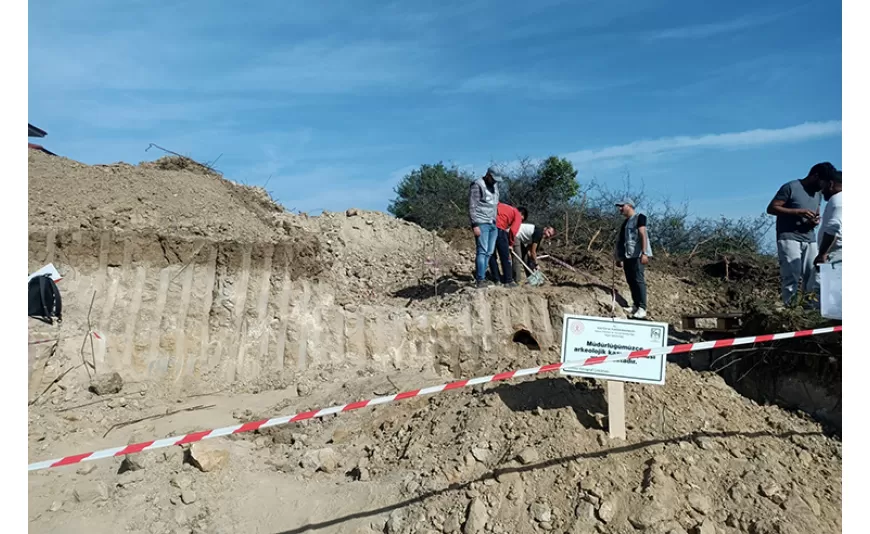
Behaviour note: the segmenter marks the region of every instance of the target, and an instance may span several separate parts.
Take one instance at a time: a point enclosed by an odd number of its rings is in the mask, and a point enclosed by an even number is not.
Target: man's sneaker
[[[625,307],[621,308],[627,313],[629,317],[633,317],[635,313],[636,313],[638,308],[635,306],[631,307]]]
[[[491,284],[492,283],[487,280],[480,280],[476,282],[476,288],[479,289],[483,289],[490,286]]]
[[[518,287],[518,285],[516,282],[512,281],[506,284],[505,283],[505,287],[512,288]]]
[[[638,308],[636,312],[632,315],[632,318],[638,319],[642,319],[646,318],[647,314],[645,309],[643,308]]]

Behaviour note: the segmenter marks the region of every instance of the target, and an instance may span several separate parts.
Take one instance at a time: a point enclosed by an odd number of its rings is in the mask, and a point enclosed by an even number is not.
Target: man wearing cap
[[[806,177],[783,184],[769,204],[767,213],[776,217],[776,234],[781,282],[781,297],[785,306],[790,304],[800,288],[806,293],[816,292],[818,285],[818,276],[812,263],[818,254],[818,248],[815,237],[815,228],[820,222],[819,216],[821,180],[829,177],[836,170],[830,162],[823,162],[813,166]]]
[[[477,288],[482,288],[488,285],[485,277],[490,258],[494,252],[496,241],[498,235],[496,226],[497,208],[499,201],[499,194],[498,183],[503,182],[503,177],[494,168],[490,167],[482,178],[472,183],[469,189],[469,212],[470,222],[476,241],[476,270],[475,275]]]
[[[515,253],[520,257],[525,266],[534,271],[538,271],[537,259],[538,249],[541,245],[542,241],[552,239],[556,233],[554,228],[549,226],[545,227],[539,225],[528,223],[522,223],[516,237],[514,248]],[[523,268],[520,262],[514,262],[514,280],[520,280],[523,272]],[[527,210],[521,207],[517,209],[525,219],[528,215]],[[527,278],[532,273],[524,273]]]
[[[634,201],[627,198],[615,204],[617,208],[625,219],[619,233],[614,251],[614,255],[617,265],[623,268],[628,285],[632,296],[633,306],[629,314],[629,318],[644,319],[647,314],[647,291],[645,281],[645,267],[652,256],[652,252],[647,227],[647,216],[636,211]]]
[[[826,202],[818,235],[818,254],[814,260],[815,266],[824,263],[837,263],[842,261],[842,172],[838,171],[831,174],[830,179],[821,179],[821,192]]]

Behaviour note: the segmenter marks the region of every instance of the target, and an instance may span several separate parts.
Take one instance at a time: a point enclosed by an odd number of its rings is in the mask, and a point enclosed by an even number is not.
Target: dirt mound
[[[121,458],[33,474],[30,492],[32,530],[103,533],[121,530],[162,533],[249,532],[288,533],[319,532],[373,533],[544,532],[759,533],[840,532],[841,447],[811,421],[775,407],[760,406],[738,395],[715,374],[700,374],[670,364],[666,387],[627,385],[628,442],[607,438],[603,387],[591,381],[550,376],[482,386],[291,425],[280,426],[208,442],[230,454],[226,464],[204,473],[188,463],[180,447],[134,455],[134,471],[127,471]],[[230,412],[240,422],[394,392],[439,381],[428,373],[403,372],[389,379],[365,374],[342,384],[327,377],[292,390],[250,396],[155,399],[134,390],[99,404],[43,416],[42,425],[31,438],[31,451],[45,457],[58,447],[81,449],[118,423],[147,414],[200,406],[202,410],[136,425],[112,430],[116,441],[139,440],[231,423]],[[84,404],[81,392],[69,391],[57,408]],[[505,362],[504,368],[531,363],[532,351],[518,361]]]
[[[286,231],[274,215],[283,211],[263,190],[235,184],[217,175],[181,162],[181,158],[167,158],[134,166],[124,163],[90,166],[64,158],[51,156],[35,151],[29,151],[29,222],[31,228],[62,230],[151,230],[170,235],[207,237],[211,239],[245,242],[275,242],[284,239]]]
[[[335,296],[338,303],[362,302],[404,304],[416,286],[431,284],[436,279],[449,276],[467,261],[466,257],[454,250],[435,233],[380,212],[350,209],[342,213],[326,212],[319,216],[308,218],[287,214],[283,218],[317,235],[323,247],[325,260],[332,263],[332,280],[336,288],[342,288]]]
[[[834,532],[839,530],[839,444],[824,437],[818,427],[775,409],[758,407],[737,395],[714,374],[704,377],[670,366],[667,388],[630,386],[629,414],[631,439],[626,443],[608,441],[602,423],[606,410],[603,387],[591,381],[545,378],[481,389],[460,401],[441,398],[398,421],[389,421],[373,435],[374,445],[365,468],[373,473],[401,470],[408,473],[402,495],[410,500],[422,493],[428,498],[394,514],[404,525],[398,532],[412,532],[427,527],[455,533],[462,524],[465,531],[518,532],[638,532]]]

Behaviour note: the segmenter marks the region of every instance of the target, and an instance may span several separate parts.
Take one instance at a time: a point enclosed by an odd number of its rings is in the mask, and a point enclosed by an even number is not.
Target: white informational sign
[[[562,363],[566,364],[560,373],[565,374],[614,381],[664,385],[667,355],[659,355],[629,360],[623,359],[611,361],[601,364],[572,368],[570,364],[574,362],[582,362],[591,357],[605,355],[613,355],[651,348],[661,348],[667,345],[668,333],[668,324],[646,321],[617,319],[566,314],[563,319]]]
[[[55,283],[59,282],[62,278],[57,270],[52,263],[51,263],[29,275],[28,281],[30,281],[33,277],[48,274],[50,274],[52,279]]]
[[[842,262],[834,264],[825,263],[820,265],[820,310],[822,316],[827,319],[842,320]]]

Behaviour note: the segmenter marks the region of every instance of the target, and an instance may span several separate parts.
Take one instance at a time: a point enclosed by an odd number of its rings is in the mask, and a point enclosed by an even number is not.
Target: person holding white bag
[[[815,266],[825,263],[832,264],[842,262],[842,170],[831,174],[830,179],[821,180],[822,194],[826,202],[818,235],[818,247],[819,251],[814,261]]]
[[[827,179],[821,181],[821,191],[826,203],[818,235],[818,244],[819,252],[814,261],[815,268],[819,270],[820,283],[819,292],[819,305],[822,316],[829,319],[842,320],[842,171],[836,171]]]

